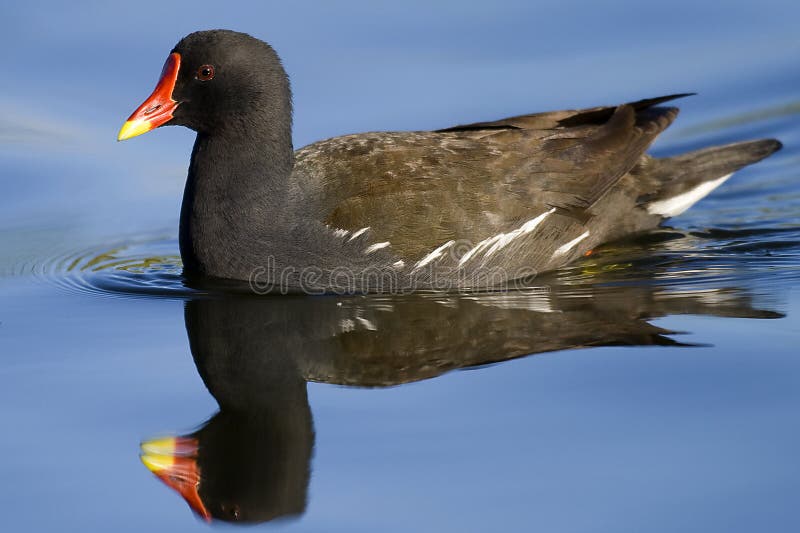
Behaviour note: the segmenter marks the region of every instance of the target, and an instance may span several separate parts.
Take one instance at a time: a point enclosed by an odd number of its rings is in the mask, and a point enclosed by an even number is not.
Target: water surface
[[[507,2],[500,6],[454,3],[248,5],[222,10],[205,3],[3,7],[2,49],[18,51],[6,58],[0,86],[0,418],[0,504],[8,531],[202,531],[210,528],[168,484],[179,486],[200,470],[201,515],[260,522],[280,531],[796,531],[798,482],[800,342],[800,224],[797,6],[790,2],[729,2],[725,9],[680,1],[668,7],[623,1],[603,6],[573,2]],[[681,103],[682,116],[653,149],[661,156],[709,145],[767,136],[782,139],[785,150],[736,176],[699,205],[651,235],[603,247],[574,266],[535,279],[525,292],[446,295],[256,298],[183,278],[176,239],[179,202],[192,134],[169,127],[120,146],[113,141],[122,119],[147,95],[168,50],[185,32],[211,26],[240,29],[272,41],[284,58],[295,87],[296,145],[352,131],[438,127],[551,108],[585,106],[684,91],[701,92]],[[158,479],[141,461],[169,461],[172,452],[185,477]]]

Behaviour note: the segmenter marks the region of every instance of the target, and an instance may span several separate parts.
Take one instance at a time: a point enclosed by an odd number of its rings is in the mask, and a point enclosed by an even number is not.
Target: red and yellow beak
[[[206,508],[199,495],[199,489],[201,478],[197,463],[198,443],[196,439],[183,437],[169,437],[142,442],[140,459],[149,470],[164,482],[168,486],[180,494],[194,512],[207,521],[211,521],[211,515]]]
[[[173,52],[169,56],[165,63],[159,80],[156,87],[152,93],[133,113],[123,125],[118,136],[118,141],[125,140],[145,133],[164,124],[173,118],[173,113],[179,104],[172,97],[180,68],[181,55]]]

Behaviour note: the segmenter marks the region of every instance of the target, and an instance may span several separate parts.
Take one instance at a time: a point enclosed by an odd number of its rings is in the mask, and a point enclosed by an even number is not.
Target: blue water
[[[140,444],[162,436],[194,436],[200,443],[204,474],[221,471],[217,500],[247,516],[279,517],[260,527],[291,531],[796,531],[800,526],[795,506],[800,487],[800,387],[800,222],[800,82],[797,2],[618,2],[391,3],[245,3],[227,7],[208,2],[63,4],[48,2],[1,6],[0,157],[0,504],[5,531],[202,531],[211,528],[140,462]],[[243,30],[271,42],[283,57],[294,86],[296,147],[332,135],[369,130],[434,128],[534,111],[606,104],[683,91],[700,93],[681,102],[682,115],[653,148],[658,156],[748,138],[777,137],[786,145],[780,153],[742,172],[663,230],[642,239],[603,247],[581,263],[541,278],[527,294],[330,298],[220,298],[220,287],[188,285],[181,275],[176,238],[180,197],[193,136],[187,129],[165,128],[123,144],[114,142],[119,125],[151,90],[165,56],[181,35],[211,26]]]

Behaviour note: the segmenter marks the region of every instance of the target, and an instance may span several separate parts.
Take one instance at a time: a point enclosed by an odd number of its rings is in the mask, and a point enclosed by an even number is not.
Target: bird
[[[743,167],[761,160],[782,147],[778,139],[762,139],[706,148],[668,158],[655,158],[646,153],[653,142],[677,117],[677,107],[661,105],[689,94],[677,94],[594,108],[536,113],[427,131],[382,131],[337,136],[294,150],[292,139],[292,98],[288,76],[277,53],[268,43],[247,34],[228,30],[207,30],[188,34],[170,51],[155,89],[122,126],[117,140],[129,139],[163,125],[182,125],[196,132],[180,213],[179,248],[186,277],[242,281],[257,292],[351,293],[512,288],[540,274],[569,265],[602,244],[652,230],[689,208]]]
[[[768,319],[782,318],[782,313],[755,307],[752,293],[744,287],[728,286],[710,292],[706,289],[664,292],[655,272],[647,283],[620,285],[611,271],[599,275],[597,283],[579,288],[565,285],[551,291],[519,291],[488,295],[448,295],[420,293],[402,296],[264,298],[247,295],[188,299],[183,312],[192,359],[203,383],[218,405],[220,410],[188,434],[163,434],[142,441],[140,458],[146,468],[181,496],[197,517],[210,522],[255,523],[299,517],[306,512],[314,448],[318,457],[329,442],[315,443],[314,424],[307,386],[309,382],[351,387],[385,388],[429,380],[459,369],[471,369],[542,354],[604,346],[698,346],[672,339],[676,333],[652,322],[658,318],[678,314]],[[410,468],[425,468],[412,462]]]

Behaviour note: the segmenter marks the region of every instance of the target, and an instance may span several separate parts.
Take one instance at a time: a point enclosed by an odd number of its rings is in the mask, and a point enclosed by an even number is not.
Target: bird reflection
[[[190,300],[185,307],[185,321],[192,354],[200,376],[219,405],[220,411],[193,433],[185,436],[153,439],[142,443],[142,461],[157,476],[181,495],[197,515],[205,519],[252,523],[301,515],[305,509],[315,434],[305,385],[309,381],[364,387],[385,387],[431,378],[450,370],[499,362],[531,354],[584,347],[618,345],[679,345],[672,332],[651,324],[648,320],[672,314],[691,314],[772,319],[783,315],[755,308],[748,292],[736,289],[666,291],[663,287],[638,285],[633,287],[536,288],[523,292],[463,295],[419,294],[400,296],[330,297],[233,297]]]

